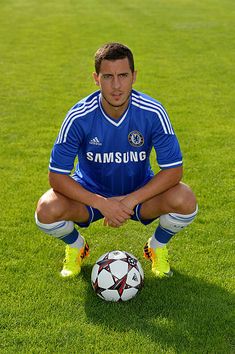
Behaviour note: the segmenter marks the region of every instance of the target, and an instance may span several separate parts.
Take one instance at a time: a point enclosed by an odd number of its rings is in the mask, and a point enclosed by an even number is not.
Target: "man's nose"
[[[120,88],[121,84],[120,82],[120,78],[118,76],[114,76],[113,79],[113,88],[116,89]]]

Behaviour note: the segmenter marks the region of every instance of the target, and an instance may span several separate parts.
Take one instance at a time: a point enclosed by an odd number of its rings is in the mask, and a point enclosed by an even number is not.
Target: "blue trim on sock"
[[[194,220],[194,219],[196,215],[191,216],[189,217],[185,216],[179,217],[181,216],[175,215],[169,214],[169,215],[172,219],[184,222],[188,222]]]
[[[156,240],[160,242],[161,243],[165,244],[169,242],[171,238],[176,234],[171,232],[173,231],[168,230],[164,228],[163,228],[159,225],[156,230],[155,232],[155,236]]]
[[[61,237],[60,239],[67,244],[71,244],[75,242],[77,240],[78,236],[78,232],[74,227],[74,230],[69,234]]]
[[[54,227],[49,229],[45,227],[38,225],[36,226],[40,227],[38,228],[45,232],[47,233],[50,232],[54,231],[64,226],[65,226],[66,222],[63,222],[58,225]]]

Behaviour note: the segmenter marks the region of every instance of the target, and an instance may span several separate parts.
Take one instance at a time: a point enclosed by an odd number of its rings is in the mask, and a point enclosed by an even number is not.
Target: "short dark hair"
[[[128,58],[129,63],[131,71],[134,72],[134,60],[133,55],[130,49],[126,46],[122,44],[114,42],[112,42],[104,45],[96,51],[95,56],[95,69],[97,74],[99,74],[102,61],[104,60],[108,60],[112,61],[120,59]]]

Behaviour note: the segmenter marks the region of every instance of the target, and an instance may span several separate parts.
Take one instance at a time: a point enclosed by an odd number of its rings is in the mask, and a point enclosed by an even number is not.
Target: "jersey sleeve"
[[[71,174],[74,167],[74,162],[78,152],[80,146],[82,141],[82,132],[79,128],[75,121],[66,118],[62,125],[58,136],[51,153],[49,168],[50,171],[62,174]]]
[[[157,109],[156,115],[153,126],[153,145],[156,152],[157,160],[160,169],[167,169],[182,166],[183,162],[182,159],[182,155],[179,143],[172,126],[166,111],[165,110],[162,105]]]

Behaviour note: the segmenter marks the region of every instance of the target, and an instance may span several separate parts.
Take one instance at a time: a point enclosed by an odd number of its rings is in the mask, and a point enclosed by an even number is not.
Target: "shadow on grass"
[[[135,298],[129,301],[121,303],[112,303],[106,302],[95,295],[91,286],[87,286],[87,294],[85,308],[88,320],[93,324],[107,326],[107,330],[119,331],[120,335],[125,332],[131,329],[138,332],[146,337],[146,346],[149,339],[152,342],[159,343],[164,346],[169,346],[177,349],[177,352],[211,352],[232,353],[234,348],[232,344],[233,337],[232,330],[233,332],[232,320],[234,305],[234,298],[231,293],[219,287],[201,280],[184,275],[175,271],[173,278],[158,280],[152,277],[149,273],[145,279],[144,288]],[[91,266],[85,266],[83,275],[86,280],[90,281]]]

